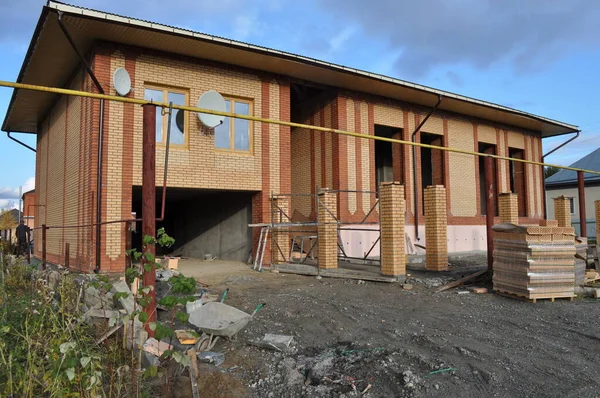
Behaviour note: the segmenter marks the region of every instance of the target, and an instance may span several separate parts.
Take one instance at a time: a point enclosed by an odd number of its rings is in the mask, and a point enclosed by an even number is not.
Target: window
[[[226,117],[221,125],[217,126],[214,134],[215,148],[234,151],[243,151],[248,152],[252,150],[252,142],[251,125],[249,120],[241,119],[234,119]],[[226,99],[226,112],[230,112],[245,115],[252,115],[251,102],[237,99]]]
[[[145,88],[144,99],[156,102],[168,103],[171,102],[175,105],[187,105],[187,101],[188,93],[182,90],[177,89],[152,87],[153,88]],[[182,145],[186,144],[187,140],[186,136],[187,116],[186,112],[174,109],[171,119],[170,144],[178,145]],[[167,134],[168,114],[162,115],[161,109],[157,109],[156,118],[156,142],[166,144]]]
[[[569,198],[570,204],[570,211],[571,215],[574,215],[575,214],[574,207],[574,198]]]

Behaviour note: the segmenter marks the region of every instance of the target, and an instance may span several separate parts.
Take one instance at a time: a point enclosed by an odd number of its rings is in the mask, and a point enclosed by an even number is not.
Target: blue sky
[[[504,0],[422,0],[418,2],[339,0],[268,0],[258,1],[228,0],[212,1],[180,0],[169,2],[154,0],[73,0],[73,4],[168,24],[287,51],[387,75],[505,105],[580,126],[582,133],[579,139],[549,157],[547,162],[568,165],[600,146],[600,99],[597,93],[599,88],[600,38],[600,3],[584,0]],[[44,1],[40,0],[21,0],[0,2],[0,80],[15,81]],[[32,152],[7,139],[3,131],[0,135],[0,206],[17,199],[18,187],[32,188],[35,171],[35,156]],[[4,118],[12,90],[0,87],[0,120]],[[550,150],[565,138],[544,139],[544,152]],[[27,143],[35,147],[35,136],[16,134]]]

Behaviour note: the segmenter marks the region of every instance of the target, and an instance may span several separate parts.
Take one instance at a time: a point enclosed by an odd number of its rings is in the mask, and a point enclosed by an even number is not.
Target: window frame
[[[253,130],[254,124],[252,120],[248,120],[248,132],[249,148],[246,150],[235,149],[235,129],[234,125],[237,118],[230,117],[229,124],[229,148],[220,148],[216,147],[215,139],[213,135],[213,149],[220,152],[233,153],[243,155],[254,155],[254,132]],[[235,102],[240,102],[248,105],[248,116],[254,116],[254,101],[252,98],[248,98],[228,95],[223,97],[225,101],[231,101],[230,113],[235,113]]]
[[[144,99],[145,97],[145,90],[149,89],[163,92],[163,98],[162,102],[168,103],[168,93],[183,94],[184,96],[184,106],[189,106],[189,102],[190,90],[185,88],[173,86],[150,83],[144,83]],[[189,134],[190,130],[189,121],[189,112],[183,111],[184,115],[184,129],[183,133],[184,137],[184,144],[174,143],[170,143],[170,149],[187,149],[189,145]],[[168,114],[162,114],[162,141],[156,141],[156,145],[162,147],[166,147],[168,120]],[[167,108],[157,109],[157,112],[161,111]]]

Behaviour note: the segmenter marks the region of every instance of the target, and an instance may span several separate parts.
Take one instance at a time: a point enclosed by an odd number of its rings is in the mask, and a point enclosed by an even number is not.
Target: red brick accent
[[[364,139],[356,138],[355,143],[356,176],[356,190],[360,191],[364,189],[362,175],[362,146],[367,144]],[[361,130],[362,119],[361,121],[361,114],[360,101],[356,100],[354,102],[354,116],[355,132],[365,133]],[[357,210],[353,218],[362,220],[366,214],[364,213],[363,206],[363,195],[357,193],[356,197],[357,205]]]
[[[406,144],[403,149],[404,153],[403,160],[405,165],[404,170],[404,181],[405,195],[406,215],[408,219],[412,217],[413,208],[412,201],[413,200],[412,195],[408,195],[407,192],[412,192],[411,173],[410,162],[412,162],[412,147]],[[406,109],[403,112],[403,121],[404,141],[411,141],[412,137],[411,136],[412,133],[409,129],[409,113]]]
[[[280,142],[280,193],[291,193],[291,145],[290,126],[279,126]],[[279,101],[280,109],[279,119],[283,121],[290,121],[290,88],[289,83],[280,83]]]
[[[376,186],[375,175],[376,166],[375,163],[375,140],[370,139],[368,144],[369,146],[369,158],[370,168],[369,166],[370,173],[369,178],[370,184],[369,191],[375,192],[377,188]],[[368,121],[369,135],[374,136],[375,134],[374,107],[373,103],[369,101],[368,106]],[[374,210],[369,217],[368,221],[378,221],[378,215]],[[376,202],[376,198],[375,194],[370,194],[370,207],[374,206]]]
[[[328,186],[327,181],[327,170],[326,141],[326,137],[327,133],[323,132],[320,132],[321,154],[321,188],[333,188]],[[325,126],[325,108],[322,108],[317,114],[319,118],[319,126]]]

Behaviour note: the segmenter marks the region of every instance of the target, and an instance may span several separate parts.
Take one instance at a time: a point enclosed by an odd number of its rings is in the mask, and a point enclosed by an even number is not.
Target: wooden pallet
[[[553,302],[557,299],[568,299],[572,302],[575,296],[565,296],[543,297],[538,297],[532,298],[522,294],[511,293],[504,291],[499,290],[495,290],[495,293],[501,296],[507,297],[524,301],[535,303],[539,300],[549,300]]]

